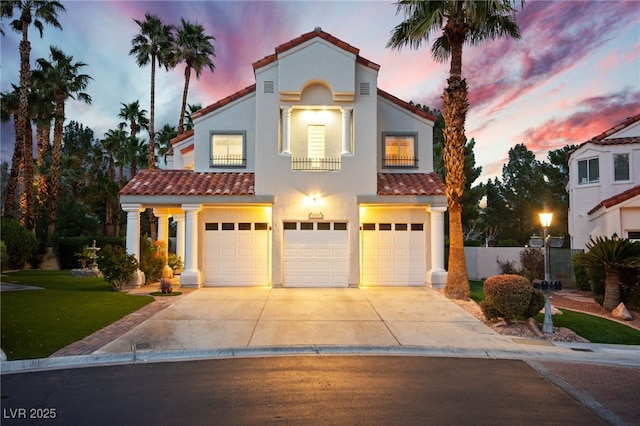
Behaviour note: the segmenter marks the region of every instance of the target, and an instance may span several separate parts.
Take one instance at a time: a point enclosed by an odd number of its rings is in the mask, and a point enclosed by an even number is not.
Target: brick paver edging
[[[124,334],[162,310],[171,305],[184,296],[184,294],[180,296],[160,297],[142,308],[103,328],[86,337],[63,348],[50,355],[52,357],[58,357],[80,355],[87,355],[92,353]]]

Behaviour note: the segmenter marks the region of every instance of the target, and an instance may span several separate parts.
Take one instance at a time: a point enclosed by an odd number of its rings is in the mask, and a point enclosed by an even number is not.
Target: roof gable
[[[254,71],[278,60],[279,55],[292,49],[304,43],[317,37],[322,39],[356,56],[356,62],[373,69],[377,71],[380,69],[380,65],[361,57],[359,54],[359,49],[323,31],[317,26],[313,31],[303,34],[298,37],[280,45],[275,48],[275,53],[267,56],[253,63]]]

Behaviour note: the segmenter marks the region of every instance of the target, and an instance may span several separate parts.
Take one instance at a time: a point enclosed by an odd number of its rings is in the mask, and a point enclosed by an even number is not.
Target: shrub
[[[515,267],[515,261],[511,260],[501,261],[498,256],[496,260],[499,266],[502,275],[503,274],[517,274],[518,272]]]
[[[545,274],[544,269],[544,254],[543,249],[528,247],[520,252],[520,261],[522,268],[522,275],[526,277],[530,282],[537,278],[543,278]]]
[[[160,291],[164,294],[168,294],[172,293],[173,289],[171,283],[168,279],[164,278],[163,277],[160,281]]]
[[[1,270],[6,270],[8,266],[8,253],[4,241],[0,241],[0,254]]]
[[[481,241],[477,240],[464,240],[463,245],[466,247],[480,247],[483,245]]]
[[[522,276],[511,274],[504,274],[488,278],[484,283],[483,287],[485,295],[485,303],[480,305],[487,318],[499,316],[503,317],[507,321],[517,321],[517,316],[523,316],[536,305],[531,303],[533,289],[528,280]]]
[[[177,270],[182,269],[184,265],[182,259],[177,255],[171,252],[168,256],[167,264],[174,272]]]
[[[124,248],[117,246],[107,245],[98,252],[98,257],[97,261],[99,268],[102,273],[104,278],[112,287],[116,291],[122,290],[123,286],[127,284],[135,272],[138,268],[138,263],[134,255],[127,254]]]
[[[515,240],[507,239],[505,240],[499,240],[497,246],[500,247],[521,247],[522,245],[516,241]]]
[[[577,265],[576,263],[581,256],[584,256],[584,253],[577,253],[572,256],[572,266],[577,288],[583,291],[591,291],[591,284],[587,270],[584,266]]]
[[[0,233],[5,244],[8,257],[7,266],[12,269],[22,269],[29,261],[35,257],[38,251],[39,243],[35,235],[25,229],[15,220],[4,217],[1,221],[1,226]]]
[[[166,258],[164,257],[161,245],[166,243],[159,241],[152,243],[147,236],[143,236],[141,239],[140,252],[140,270],[145,274],[146,284],[158,281],[162,274],[163,269],[166,264]]]
[[[545,304],[545,294],[539,290],[533,289],[530,300],[529,305],[523,316],[526,318],[532,317],[537,315],[544,306]]]

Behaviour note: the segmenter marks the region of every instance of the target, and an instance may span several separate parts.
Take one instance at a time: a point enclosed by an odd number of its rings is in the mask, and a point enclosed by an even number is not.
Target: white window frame
[[[418,136],[417,132],[384,132],[382,135],[382,168],[418,168]],[[395,158],[389,158],[393,156],[387,154],[387,146],[388,148],[387,139],[396,139],[398,142],[404,139],[411,139],[413,144],[413,151],[412,156],[404,157],[395,155]],[[399,144],[396,146],[397,152],[400,152],[401,148]]]
[[[631,175],[630,171],[631,167],[630,160],[631,162],[630,154],[628,153],[614,153],[613,156],[614,181],[615,182],[628,182],[630,179]],[[626,156],[626,178],[624,179],[619,179],[617,178],[617,174],[618,168],[615,166],[617,166],[616,157],[624,157],[622,156]]]
[[[247,161],[246,156],[247,152],[246,147],[246,131],[210,131],[210,148],[211,152],[210,163],[210,167],[239,168],[245,168]],[[219,138],[222,139],[226,138],[226,150],[224,149],[225,153],[216,153],[216,148],[215,139]],[[237,140],[238,136],[241,137],[241,154],[232,154],[232,148],[231,141]],[[218,145],[220,146],[224,147],[224,145]]]
[[[582,185],[595,184],[600,183],[599,157],[585,158],[587,159],[578,160],[578,185]],[[598,174],[597,179],[591,179],[591,174],[592,162],[596,162],[598,170]],[[586,175],[582,176],[581,164],[585,164],[585,174]]]

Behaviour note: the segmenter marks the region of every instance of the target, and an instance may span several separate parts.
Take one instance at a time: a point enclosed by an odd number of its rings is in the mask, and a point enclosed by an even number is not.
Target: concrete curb
[[[107,366],[112,365],[191,361],[197,360],[256,357],[274,357],[283,356],[322,355],[415,356],[503,359],[539,360],[603,364],[636,367],[640,368],[640,347],[635,346],[628,349],[602,348],[610,354],[604,358],[600,350],[585,353],[581,351],[574,353],[563,351],[546,352],[510,351],[485,348],[470,348],[440,347],[436,348],[412,346],[391,347],[369,346],[332,346],[310,345],[302,346],[248,347],[232,348],[180,350],[159,351],[155,350],[138,350],[122,353],[108,353],[9,361],[1,361],[0,366],[0,375],[8,374],[50,370]]]

